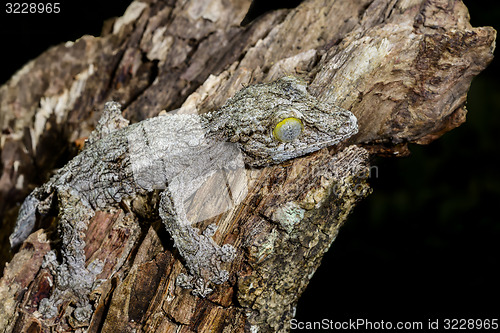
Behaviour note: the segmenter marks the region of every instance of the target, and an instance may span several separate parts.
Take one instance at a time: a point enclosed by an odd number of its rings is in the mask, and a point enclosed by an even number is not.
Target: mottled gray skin
[[[194,294],[204,297],[211,292],[210,283],[221,284],[228,280],[229,273],[222,268],[233,260],[236,254],[234,247],[228,244],[220,246],[211,239],[217,227],[211,224],[202,234],[187,219],[184,203],[215,170],[242,167],[243,162],[248,167],[259,167],[283,162],[341,142],[357,132],[356,118],[349,111],[333,106],[322,104],[307,92],[305,83],[293,77],[285,77],[272,83],[250,86],[240,91],[219,110],[202,115],[174,115],[158,116],[127,127],[128,122],[121,117],[120,104],[112,102],[106,104],[102,118],[89,139],[84,150],[61,169],[46,183],[32,192],[26,199],[21,207],[15,229],[10,237],[11,247],[20,244],[33,230],[37,214],[46,214],[56,198],[58,203],[62,263],[57,262],[55,252],[51,251],[45,258],[43,266],[51,269],[56,280],[51,297],[40,302],[39,310],[47,319],[57,315],[57,305],[70,298],[76,303],[75,319],[86,322],[92,315],[92,308],[89,303],[89,294],[96,286],[96,276],[102,269],[103,262],[93,262],[86,267],[83,236],[89,221],[96,210],[109,210],[121,203],[155,190],[160,195],[159,214],[190,274],[180,274],[176,284],[193,289]],[[277,123],[288,117],[300,119],[303,125],[302,133],[292,142],[281,142],[274,137],[272,132]]]
[[[307,154],[338,143],[358,132],[356,117],[350,112],[336,106],[323,104],[307,92],[307,87],[306,83],[294,77],[285,77],[268,84],[261,84],[250,86],[240,91],[233,97],[219,110],[203,115],[208,121],[208,136],[212,136],[221,141],[235,142],[244,154],[245,165],[252,167],[257,167],[275,164]],[[278,122],[288,117],[295,117],[302,121],[304,128],[300,136],[294,142],[282,142],[274,139],[271,133]]]

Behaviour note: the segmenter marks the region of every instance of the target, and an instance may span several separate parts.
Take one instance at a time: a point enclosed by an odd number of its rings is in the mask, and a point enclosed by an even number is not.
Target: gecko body
[[[159,196],[159,215],[172,238],[189,274],[180,274],[176,282],[185,288],[192,288],[194,294],[205,297],[212,291],[211,284],[221,284],[228,280],[229,272],[223,268],[233,260],[236,254],[234,247],[228,244],[220,246],[212,238],[217,226],[211,224],[201,234],[187,216],[186,200],[216,171],[247,167],[260,167],[280,163],[341,142],[357,132],[356,117],[349,111],[319,102],[308,93],[304,82],[294,77],[285,77],[271,83],[245,87],[218,110],[200,115],[166,115],[156,117],[131,125],[121,115],[120,104],[113,102],[106,103],[103,115],[82,152],[56,173],[48,182],[37,188],[26,198],[20,209],[15,229],[10,238],[11,246],[17,246],[33,231],[37,214],[45,214],[57,202],[61,242],[60,255],[62,261],[58,263],[54,250],[45,257],[44,266],[50,268],[56,280],[51,296],[40,301],[39,310],[47,319],[57,314],[57,306],[70,297],[76,302],[75,318],[83,322],[91,317],[92,311],[88,296],[96,284],[96,276],[102,269],[102,263],[96,262],[86,265],[83,236],[89,221],[96,211],[117,207],[121,202],[155,191]]]

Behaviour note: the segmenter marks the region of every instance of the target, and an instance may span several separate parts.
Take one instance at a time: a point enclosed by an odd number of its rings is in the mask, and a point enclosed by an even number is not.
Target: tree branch
[[[4,215],[3,241],[5,245],[17,215],[16,203],[48,178],[53,168],[62,166],[77,151],[76,147],[94,128],[103,104],[111,98],[125,105],[124,116],[135,122],[181,106],[180,112],[205,112],[219,107],[245,85],[271,81],[285,75],[301,76],[310,83],[309,91],[320,100],[351,110],[358,119],[360,132],[348,142],[278,166],[247,171],[250,193],[240,205],[203,224],[216,223],[220,226],[214,238],[219,244],[232,243],[239,251],[231,269],[231,279],[206,299],[201,299],[174,285],[175,277],[185,269],[166,234],[154,218],[144,220],[123,212],[99,212],[92,220],[86,235],[86,254],[88,262],[98,259],[105,261],[104,271],[98,276],[106,281],[91,295],[96,307],[88,331],[173,331],[180,328],[188,330],[243,331],[258,327],[262,331],[287,331],[299,297],[354,206],[370,192],[366,179],[370,154],[407,154],[407,142],[428,143],[465,121],[465,100],[471,81],[492,59],[496,32],[490,27],[474,28],[470,26],[467,9],[460,0],[415,0],[305,1],[295,9],[270,12],[243,27],[239,25],[249,8],[250,0],[176,2],[136,1],[101,37],[85,36],[75,42],[53,47],[21,69],[0,90],[0,107],[2,174],[0,180],[0,210]],[[42,320],[36,312],[39,300],[50,294],[50,272],[41,267],[42,259],[57,237],[49,218],[28,238],[5,269],[0,285],[0,327],[7,332],[26,331],[29,327],[44,331],[52,327],[59,331],[76,330],[79,324],[71,319],[72,304],[62,304],[59,318]]]

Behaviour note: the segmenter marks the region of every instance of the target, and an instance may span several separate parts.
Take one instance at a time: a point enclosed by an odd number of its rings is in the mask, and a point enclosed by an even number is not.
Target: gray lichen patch
[[[252,261],[258,264],[264,260],[269,256],[273,254],[274,249],[276,241],[278,238],[279,234],[276,229],[272,229],[272,231],[268,233],[264,234],[264,233],[259,234],[258,238],[254,239],[253,243],[250,247],[250,257]]]
[[[295,225],[299,223],[304,217],[305,209],[301,208],[299,205],[294,202],[287,202],[282,206],[277,209],[272,216],[272,220],[279,223],[282,229],[284,229],[287,233],[291,233]]]

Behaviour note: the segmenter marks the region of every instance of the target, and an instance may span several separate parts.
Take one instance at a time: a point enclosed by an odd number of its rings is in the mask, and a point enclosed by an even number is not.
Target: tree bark
[[[175,276],[186,270],[162,226],[155,218],[146,221],[123,211],[97,212],[86,233],[86,255],[89,262],[100,258],[106,265],[99,277],[105,280],[92,296],[95,311],[91,321],[83,325],[72,319],[72,304],[62,304],[57,318],[42,319],[37,311],[39,301],[50,295],[52,276],[41,265],[44,254],[56,246],[55,218],[46,222],[28,238],[6,266],[0,284],[0,328],[2,332],[78,331],[129,332],[140,330],[155,332],[193,331],[250,332],[288,331],[297,301],[353,207],[371,191],[366,181],[370,155],[406,155],[408,143],[427,144],[465,121],[465,99],[472,79],[492,60],[496,31],[489,27],[471,28],[467,9],[460,0],[409,0],[305,1],[295,9],[272,11],[243,26],[239,26],[250,6],[250,0],[159,1],[133,1],[123,16],[106,24],[101,37],[85,36],[74,42],[53,47],[20,69],[0,90],[0,108],[2,173],[0,180],[0,211],[3,217],[2,249],[8,248],[7,240],[17,216],[18,204],[35,187],[47,180],[52,170],[65,164],[78,150],[95,125],[104,103],[111,99],[124,104],[124,116],[135,122],[181,106],[180,112],[205,112],[219,107],[245,85],[271,81],[285,75],[300,76],[309,82],[309,91],[319,99],[353,111],[358,119],[360,132],[343,144],[273,167],[247,170],[249,193],[240,205],[202,224],[217,223],[216,242],[233,244],[239,252],[230,269],[231,277],[204,300],[175,285]]]

